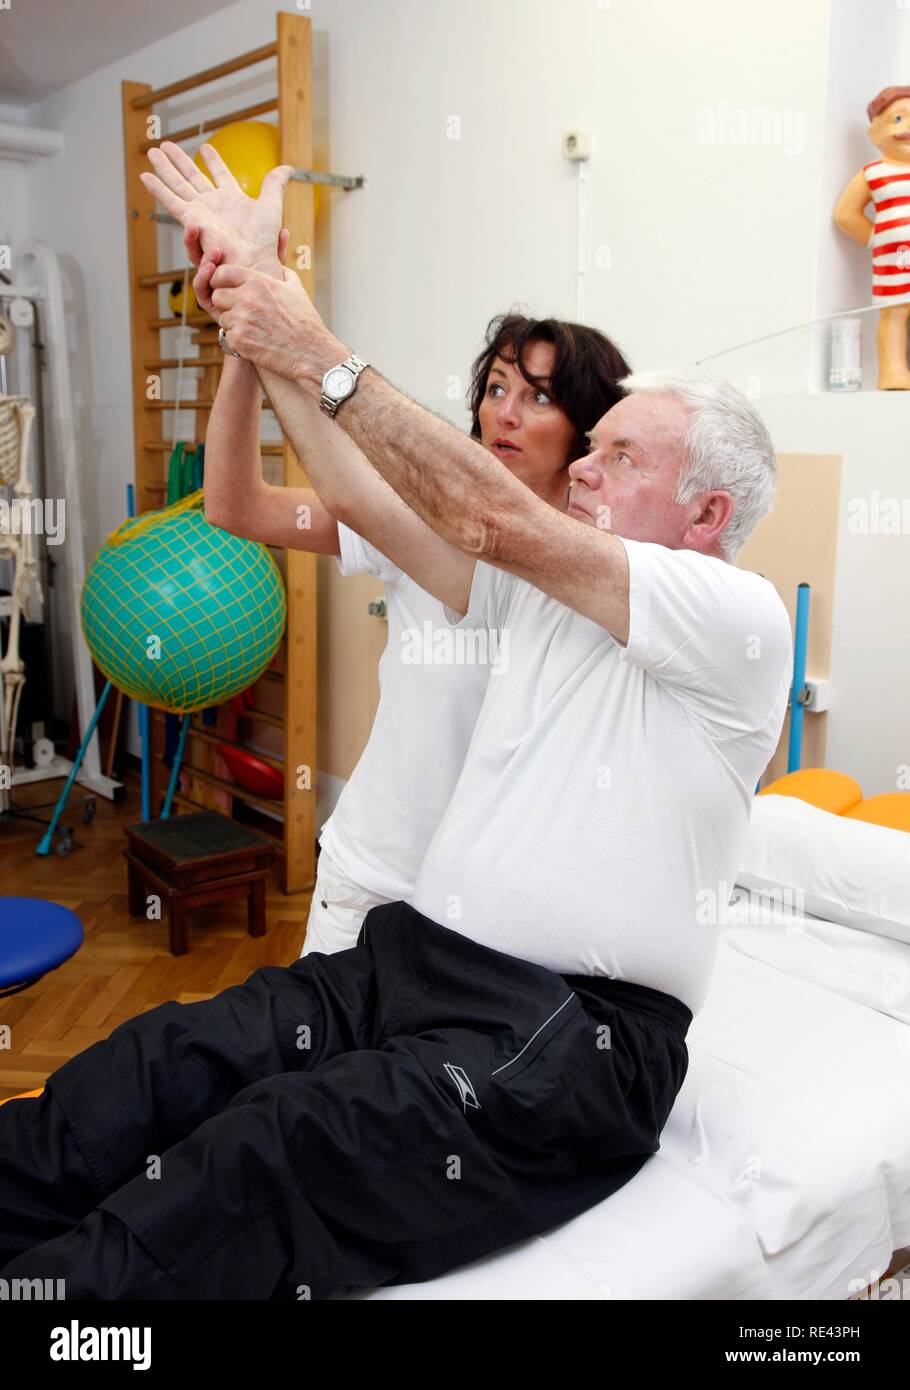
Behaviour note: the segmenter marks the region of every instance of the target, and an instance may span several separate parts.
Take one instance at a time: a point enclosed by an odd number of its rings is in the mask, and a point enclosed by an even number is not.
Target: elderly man
[[[210,146],[204,148],[215,187],[175,145],[163,145],[145,182],[185,227],[200,297],[220,319],[223,348],[251,359],[322,500],[332,497],[340,520],[370,528],[332,481],[366,457],[427,527],[400,563],[440,600],[440,622],[508,633],[508,662],[490,683],[461,777],[421,869],[413,901],[372,909],[355,948],[265,970],[204,1004],[163,1006],[127,1024],[52,1075],[41,1099],[16,1101],[0,1111],[0,1223],[10,1276],[66,1277],[69,1297],[329,1297],[347,1288],[424,1279],[579,1213],[630,1180],[654,1150],[687,1070],[686,1032],[709,987],[724,885],[732,881],[748,822],[752,790],[780,736],[790,681],[790,622],[772,585],[732,564],[742,543],[773,501],[777,477],[770,439],[754,408],[730,387],[659,374],[626,379],[627,395],[592,430],[590,453],[571,465],[571,507],[562,515],[529,492],[481,446],[404,397],[325,328],[298,281],[277,262],[284,169],[273,172],[256,204],[245,198]],[[372,544],[399,544],[377,521]]]

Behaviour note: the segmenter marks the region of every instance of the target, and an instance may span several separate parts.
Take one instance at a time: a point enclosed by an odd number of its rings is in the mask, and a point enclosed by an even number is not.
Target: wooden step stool
[[[125,828],[129,846],[123,850],[128,866],[130,915],[146,917],[145,885],[151,885],[167,902],[170,952],[177,956],[188,951],[188,914],[194,907],[244,896],[248,904],[248,933],[258,937],[266,933],[265,910],[265,881],[274,850],[271,840],[212,810],[139,823]]]

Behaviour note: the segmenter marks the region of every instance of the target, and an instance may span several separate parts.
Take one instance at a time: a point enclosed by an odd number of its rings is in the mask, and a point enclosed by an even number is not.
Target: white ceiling
[[[0,101],[26,106],[102,67],[227,6],[226,0],[13,0],[9,9],[0,9]]]

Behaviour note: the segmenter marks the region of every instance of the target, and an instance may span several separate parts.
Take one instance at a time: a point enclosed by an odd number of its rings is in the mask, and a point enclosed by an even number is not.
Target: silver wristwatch
[[[341,403],[354,392],[359,375],[369,364],[353,353],[344,362],[333,367],[326,372],[323,378],[320,405],[325,412],[334,418]]]

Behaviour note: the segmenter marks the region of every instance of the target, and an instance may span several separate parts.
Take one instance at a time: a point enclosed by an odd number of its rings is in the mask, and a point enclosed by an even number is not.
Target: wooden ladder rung
[[[175,280],[183,280],[187,268],[183,267],[171,270],[166,270],[151,274],[137,276],[137,284],[141,287],[146,288],[171,282]],[[192,275],[188,279],[188,284],[192,283]]]
[[[243,801],[280,816],[282,801],[261,797],[203,769],[198,768],[184,759],[180,767],[180,771],[200,780],[204,784],[226,792]]]
[[[177,329],[184,327],[209,326],[217,329],[208,315],[188,315],[185,320],[178,316],[173,316],[169,318],[151,318],[146,321],[149,328],[162,330]]]
[[[195,356],[195,357],[146,360],[143,365],[147,370],[166,370],[182,368],[196,367],[201,368],[220,365],[224,357],[204,356]]]
[[[213,734],[203,727],[191,722],[188,738],[197,737],[203,742],[216,748],[226,746],[250,753],[280,773],[284,774],[284,762],[258,750],[236,742],[226,737]],[[163,722],[164,718],[163,711],[155,710],[156,722]]]
[[[131,104],[134,110],[148,109],[158,102],[207,83],[273,57],[277,55],[277,43],[273,42],[212,67],[198,72],[176,82],[133,98]]]
[[[155,452],[170,454],[174,448],[170,442],[158,441],[143,442],[143,449]],[[260,443],[260,454],[271,456],[282,456],[284,446],[279,443]],[[153,481],[146,485],[151,488],[162,491],[166,490],[166,483],[162,481]],[[188,449],[194,449],[198,447],[198,441],[183,441]]]
[[[277,109],[278,102],[276,97],[184,128],[180,130],[163,134],[160,139],[144,141],[139,145],[139,151],[144,154],[151,148],[158,145],[162,139],[177,143],[198,139],[209,131],[221,128],[224,124],[248,120]]]
[[[256,707],[251,707],[245,710],[243,714],[237,717],[247,718],[255,722],[258,722],[283,730],[285,726],[285,721],[283,716],[274,714]]]
[[[143,408],[147,410],[172,410],[177,409],[181,411],[207,411],[212,409],[214,405],[214,399],[205,399],[201,400],[189,399],[179,401],[171,400],[143,401]],[[264,399],[262,403],[262,410],[272,410],[271,405]]]

